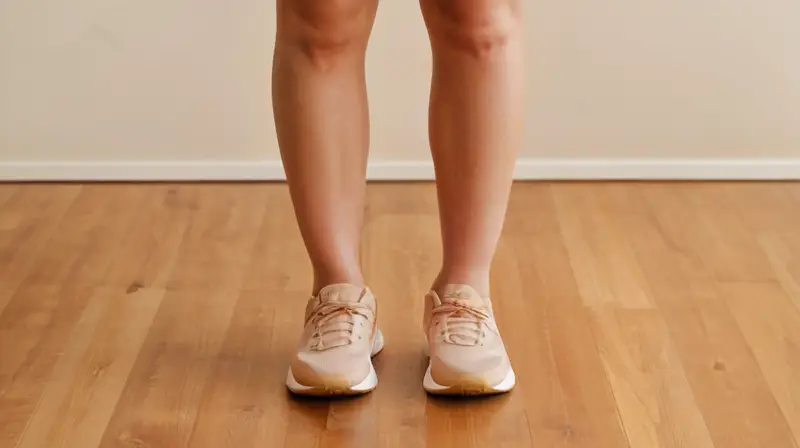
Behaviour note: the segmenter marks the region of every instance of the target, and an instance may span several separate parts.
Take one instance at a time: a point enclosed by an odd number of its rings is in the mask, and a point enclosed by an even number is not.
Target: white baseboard
[[[520,180],[800,180],[800,158],[768,159],[620,159],[522,159],[517,162],[515,179]],[[225,161],[202,160],[192,161],[0,161],[0,181],[268,181],[285,180],[283,169],[279,161]],[[398,181],[431,180],[435,177],[432,163],[427,160],[414,161],[374,161],[369,164],[367,179],[375,181]]]

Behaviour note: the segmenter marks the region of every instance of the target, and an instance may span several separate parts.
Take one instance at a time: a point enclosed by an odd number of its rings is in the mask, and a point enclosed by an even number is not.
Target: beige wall
[[[236,160],[270,160],[278,157],[269,102],[268,73],[274,29],[274,1],[252,0],[229,2],[82,0],[63,2],[28,0],[0,3],[0,160],[175,160],[221,158]],[[800,157],[800,2],[792,0],[603,1],[545,0],[531,2],[527,9],[529,86],[526,98],[529,108],[524,157]],[[416,1],[383,0],[369,55],[369,82],[373,121],[373,157],[381,159],[426,159],[425,114],[430,62],[424,30]]]

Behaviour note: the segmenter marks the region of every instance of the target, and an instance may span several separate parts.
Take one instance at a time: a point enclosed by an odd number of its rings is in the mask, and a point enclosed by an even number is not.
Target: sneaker
[[[383,347],[383,336],[377,328],[376,318],[377,314],[376,300],[369,289],[347,284],[328,285],[308,301],[305,317],[305,326],[297,352],[291,363],[286,383],[290,391],[297,394],[321,396],[334,395],[356,395],[369,392],[377,386],[377,376],[371,360]]]
[[[515,376],[495,321],[490,300],[482,297],[471,287],[464,285],[446,285],[442,297],[432,290],[426,295],[424,328],[427,339],[430,363],[424,378],[423,385],[424,389],[431,394],[452,395],[486,395],[508,392],[515,386]]]

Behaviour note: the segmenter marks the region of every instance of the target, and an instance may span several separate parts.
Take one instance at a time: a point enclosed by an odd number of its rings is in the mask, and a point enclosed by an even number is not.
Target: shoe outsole
[[[299,383],[295,380],[290,367],[287,377],[286,383],[288,390],[297,395],[322,397],[335,396],[353,396],[362,395],[370,392],[377,387],[378,379],[371,359],[382,351],[384,344],[384,339],[380,330],[377,330],[369,360],[370,370],[366,378],[359,384],[352,386],[347,382],[335,381],[321,385],[308,386]]]
[[[437,384],[432,378],[430,364],[423,379],[423,387],[428,394],[436,395],[459,396],[481,396],[502,394],[511,391],[515,386],[516,380],[514,371],[510,367],[508,374],[500,383],[493,385],[488,384],[488,382],[477,379],[473,381],[464,381],[458,384],[447,386]]]
[[[512,367],[509,366],[509,371],[505,378],[499,383],[495,385],[491,385],[484,381],[477,380],[468,382],[466,381],[460,384],[451,386],[441,386],[432,379],[430,362],[423,380],[423,389],[428,393],[432,395],[453,396],[482,396],[503,394],[509,392],[514,389],[516,382],[516,377]],[[423,348],[424,356],[430,357],[429,346],[426,344]]]

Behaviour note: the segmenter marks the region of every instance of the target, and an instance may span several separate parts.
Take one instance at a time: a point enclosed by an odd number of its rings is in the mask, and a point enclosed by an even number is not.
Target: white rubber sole
[[[298,383],[295,379],[290,368],[287,375],[286,384],[288,389],[293,393],[298,395],[317,396],[358,395],[367,393],[375,389],[378,382],[378,378],[372,363],[372,357],[376,356],[383,348],[384,344],[384,338],[381,331],[377,330],[374,340],[369,362],[370,370],[366,378],[359,384],[352,386],[347,383],[337,380],[333,380],[322,385],[309,386]]]
[[[498,384],[492,385],[478,379],[466,381],[456,385],[450,386],[441,386],[432,379],[430,363],[423,380],[423,387],[428,393],[436,395],[453,395],[472,396],[501,394],[511,391],[515,386],[516,379],[513,369],[509,367],[509,371],[504,379]]]

